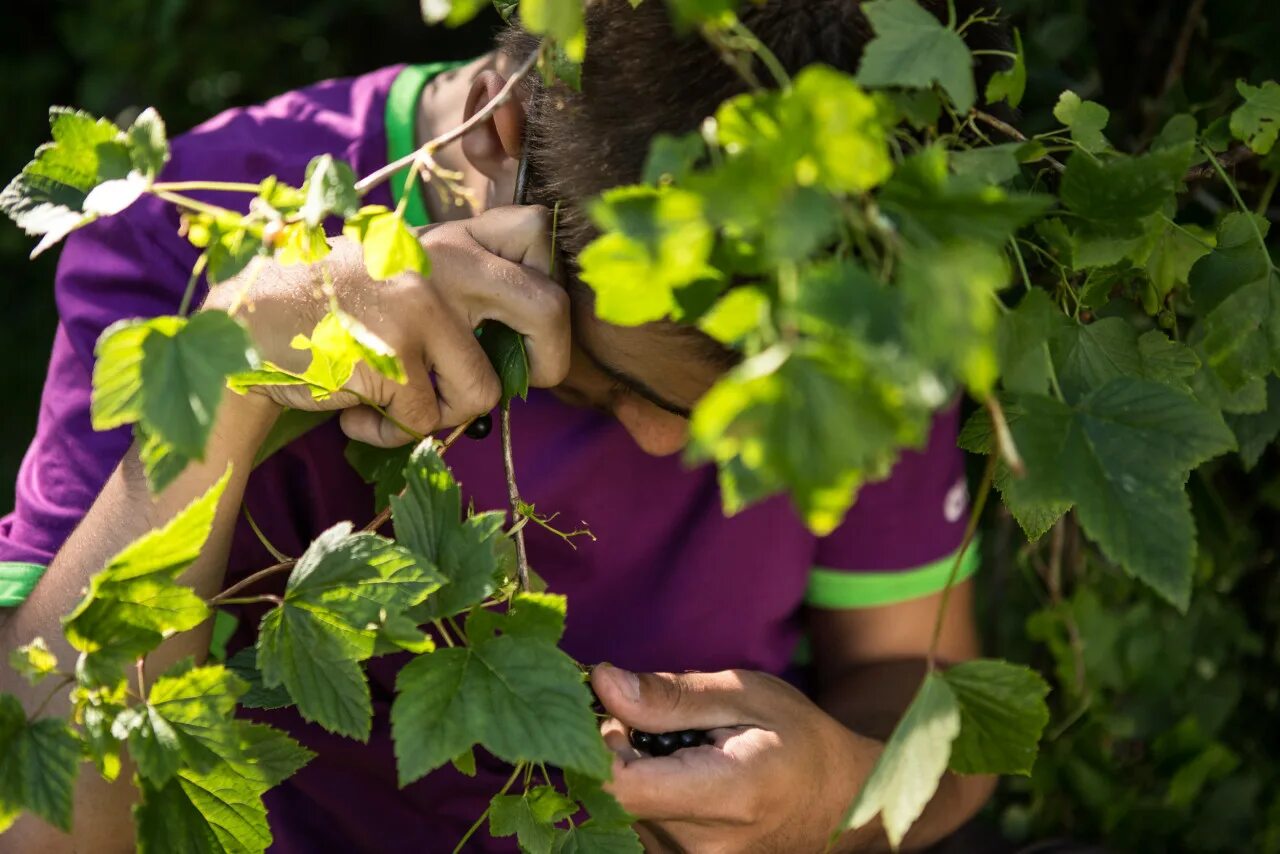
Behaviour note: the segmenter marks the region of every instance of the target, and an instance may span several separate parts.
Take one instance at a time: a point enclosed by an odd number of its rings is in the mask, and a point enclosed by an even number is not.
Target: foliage
[[[1046,793],[1069,787],[1078,827],[1139,840],[1143,796],[1120,794],[1115,734],[1151,745],[1167,811],[1244,802],[1269,811],[1271,827],[1196,843],[1280,846],[1280,803],[1261,803],[1278,773],[1227,739],[1222,697],[1257,697],[1256,671],[1218,664],[1264,648],[1237,606],[1224,599],[1245,534],[1231,528],[1215,475],[1235,465],[1253,469],[1279,430],[1280,274],[1267,242],[1280,86],[1262,78],[1158,114],[1137,134],[1082,91],[1059,91],[1030,111],[1039,81],[1028,69],[1049,25],[1030,26],[981,94],[962,33],[985,19],[939,21],[909,0],[867,2],[873,37],[855,74],[814,66],[789,76],[734,18],[732,3],[671,0],[673,17],[737,56],[750,90],[725,102],[694,135],[656,139],[642,185],[610,189],[589,207],[601,234],[578,259],[603,319],[628,325],[664,318],[696,325],[745,356],[696,407],[688,458],[716,462],[727,512],[785,490],[815,533],[833,530],[865,484],[885,478],[903,450],[924,443],[933,414],[964,391],[981,405],[966,424],[962,445],[989,458],[976,507],[994,484],[1017,526],[1042,604],[1008,648],[1039,659],[1058,687],[1046,760],[1032,766],[1050,714],[1047,682],[1027,667],[989,659],[929,671],[840,829],[881,819],[892,844],[899,844],[947,772],[1023,774],[1004,813],[1010,831],[1061,818]],[[531,591],[510,540],[533,511],[513,494],[513,527],[502,513],[465,513],[441,446],[426,438],[407,457],[349,456],[388,501],[398,540],[342,523],[321,534],[289,570],[285,592],[263,618],[255,654],[225,665],[180,664],[145,687],[140,664],[164,637],[195,627],[235,590],[203,600],[178,580],[205,540],[226,476],[167,525],[124,548],[96,577],[64,627],[80,661],[65,671],[34,641],[13,656],[21,673],[72,688],[73,719],[28,717],[12,698],[0,698],[0,823],[28,809],[65,828],[81,754],[113,778],[123,746],[137,765],[139,847],[263,851],[271,839],[260,795],[303,765],[308,754],[281,732],[233,719],[235,704],[295,704],[304,717],[357,740],[368,736],[371,710],[362,661],[396,649],[415,654],[400,673],[391,719],[402,785],[446,763],[470,767],[477,744],[515,768],[488,810],[489,830],[531,851],[638,850],[626,816],[600,788],[610,767],[579,667],[558,649],[567,603]],[[178,206],[209,281],[234,279],[261,258],[312,264],[328,252],[319,224],[336,215],[376,280],[430,267],[398,211],[359,206],[368,186],[333,158],[317,158],[297,189],[272,180],[232,188],[255,198],[248,215],[195,203],[158,179],[168,150],[159,116],[144,112],[129,128],[55,108],[51,142],[5,190],[0,205],[46,249],[75,228],[151,192]],[[133,424],[155,490],[202,453],[223,389],[302,383],[319,399],[339,391],[361,361],[397,382],[405,376],[393,351],[336,306],[295,347],[311,351],[311,366],[298,375],[261,361],[233,314],[185,312],[122,323],[99,341],[92,408],[96,428]],[[544,75],[574,84],[586,41],[581,0],[521,0],[516,14],[543,41],[537,59]],[[520,338],[494,326],[481,337],[502,377],[504,408],[528,386]],[[458,25],[480,4],[429,0],[423,17]],[[996,101],[1029,106],[1030,139],[991,113]],[[1167,646],[1191,628],[1218,632],[1215,652]],[[1242,186],[1219,160],[1249,156],[1262,187]],[[565,791],[530,781],[546,763],[565,769]],[[1189,700],[1143,709],[1190,684]],[[749,70],[758,61],[775,87],[761,88]]]

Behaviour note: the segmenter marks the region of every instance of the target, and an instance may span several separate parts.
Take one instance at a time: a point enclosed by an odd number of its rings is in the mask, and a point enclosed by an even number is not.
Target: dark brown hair
[[[525,132],[531,177],[525,201],[550,206],[562,201],[557,237],[558,248],[572,260],[596,234],[580,204],[610,187],[639,181],[651,138],[660,133],[680,134],[694,130],[724,100],[747,89],[742,79],[698,33],[677,34],[664,3],[647,0],[634,9],[627,0],[598,0],[587,5],[587,49],[580,93],[560,83],[548,89],[536,78],[529,83],[531,108]],[[791,74],[816,61],[853,73],[872,32],[857,0],[769,0],[761,5],[744,4],[740,20],[772,51]],[[528,56],[538,41],[513,24],[499,36],[499,48],[518,61]],[[1006,40],[1000,28],[979,24],[965,34],[973,48],[1003,47]],[[955,0],[960,21],[982,8],[993,10],[993,2]],[[947,0],[923,0],[922,5],[944,21],[947,15]],[[980,80],[995,67],[1008,61],[984,56],[978,70]],[[758,78],[768,81],[767,71],[757,66]]]

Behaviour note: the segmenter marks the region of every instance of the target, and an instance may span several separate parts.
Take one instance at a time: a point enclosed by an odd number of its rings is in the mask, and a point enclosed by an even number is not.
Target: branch
[[[225,604],[239,592],[272,575],[291,570],[297,562],[297,559],[286,559],[253,573],[207,600],[210,607]],[[437,453],[443,455],[462,434],[472,421],[469,421],[457,427],[440,443]],[[389,504],[361,529],[365,532],[375,531],[391,518],[391,509]]]
[[[487,119],[512,96],[516,88],[535,66],[542,52],[541,44],[507,80],[497,94],[482,108],[461,124],[428,141],[415,151],[381,167],[360,180],[355,185],[357,192],[363,195],[399,171],[425,155],[429,156],[439,149],[459,138]]]
[[[1162,102],[1167,96],[1176,82],[1183,74],[1192,38],[1201,19],[1207,0],[1192,0],[1181,29],[1157,100]]]
[[[1241,144],[1234,147],[1222,154],[1216,156],[1217,166],[1211,161],[1196,167],[1191,168],[1183,177],[1184,183],[1214,177],[1218,172],[1219,167],[1226,168],[1232,168],[1254,157],[1254,152],[1246,145]]]
[[[951,567],[945,586],[942,590],[926,660],[927,671],[932,672],[936,667],[936,655],[941,636],[950,596],[963,559],[971,546],[979,523],[994,481],[997,454],[989,454],[987,463],[961,544]]]
[[[515,478],[510,426],[510,406],[508,401],[501,409],[501,426],[504,472],[506,480],[509,500],[514,520],[516,516],[521,514],[521,502]],[[529,567],[523,527],[513,528],[517,560],[517,589],[526,592],[529,588]]]
[[[1007,136],[1020,142],[1029,142],[1028,138],[1023,133],[1013,126],[995,116],[980,110],[974,109],[970,112],[974,118],[1002,133]],[[1053,169],[1060,173],[1065,172],[1065,166],[1053,157],[1045,155],[1042,159],[1048,162]]]

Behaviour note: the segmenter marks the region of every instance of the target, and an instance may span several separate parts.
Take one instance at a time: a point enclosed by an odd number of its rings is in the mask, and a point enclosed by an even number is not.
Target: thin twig
[[[509,402],[501,407],[501,433],[504,469],[509,501],[514,519],[522,514],[522,506],[515,477],[510,425],[510,406]],[[517,561],[517,589],[526,592],[529,588],[529,566],[523,528],[514,529],[514,537]]]
[[[1001,405],[994,394],[988,394],[983,401],[991,420],[998,453],[1015,477],[1023,477],[1026,473],[1025,465],[1019,453],[1011,433]]]
[[[942,591],[926,660],[927,670],[931,672],[936,669],[936,655],[951,593],[962,562],[971,545],[993,484],[997,454],[989,454],[987,463],[961,544],[954,560],[945,585]]]
[[[487,119],[510,98],[519,84],[529,73],[536,64],[542,50],[541,44],[509,78],[493,99],[464,122],[425,143],[417,150],[383,166],[356,182],[355,187],[358,193],[363,195],[425,154],[431,154],[462,136]]]
[[[489,814],[492,805],[490,805],[462,837],[453,850],[453,854],[459,854],[467,842],[483,824]],[[506,794],[516,780],[526,764],[522,762],[516,764],[511,775],[495,797],[499,797]]]
[[[258,540],[269,553],[278,561],[287,561],[291,560],[290,556],[285,554],[275,547],[259,526],[246,505],[242,505],[242,513]]]
[[[1013,126],[995,116],[980,110],[974,109],[970,114],[975,118],[1007,136],[1020,142],[1025,142],[1029,141],[1026,135]],[[1048,163],[1054,170],[1060,173],[1065,172],[1065,166],[1053,157],[1045,155],[1042,159]]]
[[[1184,71],[1192,39],[1199,24],[1206,4],[1206,0],[1193,0],[1187,12],[1165,75],[1157,101],[1163,101],[1167,96]]]
[[[1184,183],[1213,177],[1219,171],[1215,163],[1224,168],[1232,168],[1254,157],[1254,152],[1246,145],[1241,144],[1233,147],[1226,152],[1213,158],[1209,162],[1190,168],[1183,178]]]
[[[475,419],[471,419],[464,423],[457,426],[437,447],[437,454],[442,456],[457,440],[465,431]],[[361,530],[368,532],[372,532],[377,530],[390,520],[392,513],[390,505],[384,508]]]
[[[63,674],[59,681],[55,683],[45,697],[28,718],[29,721],[36,721],[57,692],[75,680],[74,676],[70,674]]]
[[[239,592],[266,578],[278,573],[291,570],[296,563],[295,559],[289,559],[257,571],[210,598],[207,603],[213,607],[222,604]]]
[[[139,656],[135,661],[135,668],[139,698],[145,700],[147,696],[145,673],[145,657]]]

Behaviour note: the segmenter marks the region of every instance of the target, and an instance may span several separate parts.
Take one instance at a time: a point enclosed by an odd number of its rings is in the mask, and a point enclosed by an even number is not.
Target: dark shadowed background
[[[1280,622],[1280,456],[1273,447],[1248,476],[1227,462],[1198,473],[1190,487],[1201,537],[1201,569],[1191,613],[1183,618],[1111,568],[1068,553],[1064,597],[1046,597],[1042,555],[1024,547],[1006,513],[993,509],[984,524],[983,623],[990,652],[1034,664],[1056,683],[1048,741],[1032,778],[1007,780],[988,813],[1010,838],[1023,841],[1059,833],[1106,842],[1112,851],[1280,851],[1280,643],[1275,626]],[[394,63],[470,57],[484,51],[499,19],[491,12],[460,32],[422,26],[416,0],[47,0],[7,4],[0,27],[0,178],[14,175],[47,137],[47,106],[62,103],[128,121],[140,107],[157,106],[174,135],[227,107],[251,103],[319,79],[356,74]],[[1234,79],[1280,79],[1280,5],[1271,0],[1007,0],[1001,5],[1023,32],[1031,78],[1019,123],[1029,134],[1050,127],[1057,94],[1068,87],[1111,108],[1109,138],[1128,151],[1174,111],[1191,109],[1219,115],[1235,103]],[[30,263],[25,256],[34,243],[6,221],[0,223],[0,352],[7,395],[0,421],[0,513],[11,507],[14,477],[37,417],[41,384],[56,321],[51,289],[57,252]],[[1187,215],[1210,219],[1225,198],[1203,193],[1187,200]],[[1240,167],[1242,182],[1265,180],[1255,163]],[[1185,58],[1173,60],[1190,12]],[[1062,615],[1068,614],[1080,637],[1064,637]]]

